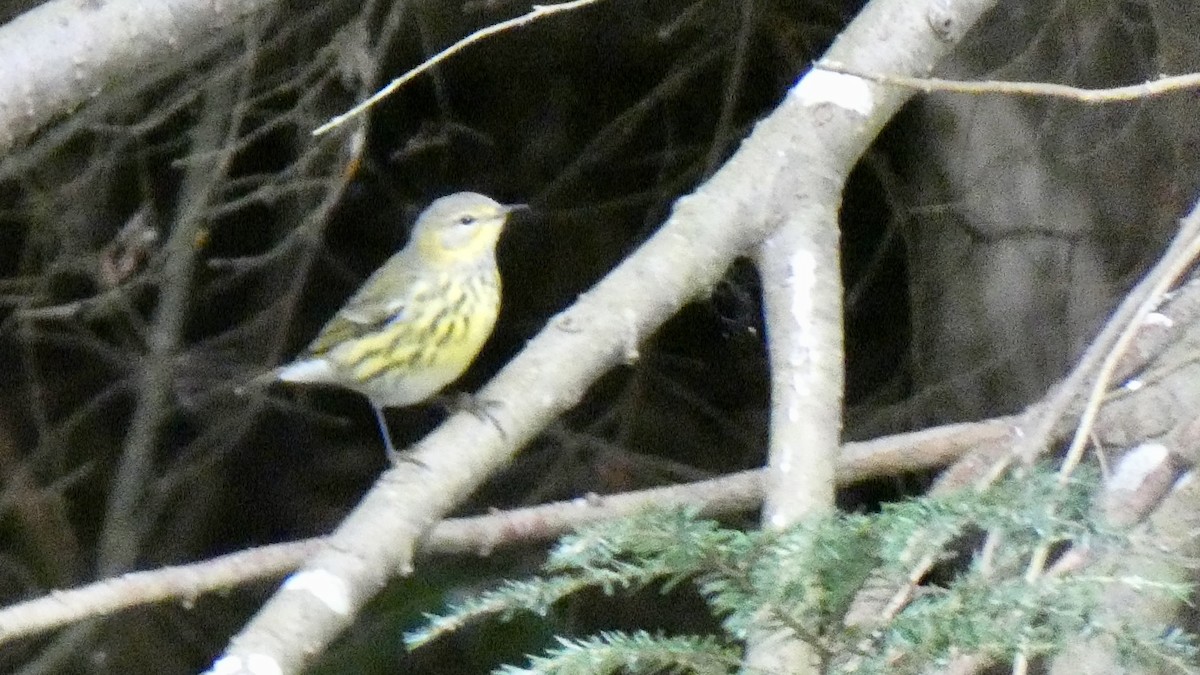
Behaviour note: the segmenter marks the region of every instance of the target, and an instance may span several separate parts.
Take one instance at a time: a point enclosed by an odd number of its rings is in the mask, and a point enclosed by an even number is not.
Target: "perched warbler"
[[[420,214],[408,244],[376,270],[324,327],[296,360],[273,371],[274,379],[289,382],[335,384],[358,392],[370,401],[390,456],[396,453],[381,409],[411,405],[431,397],[462,374],[477,355],[493,329],[501,304],[501,282],[495,255],[497,241],[509,214],[517,207],[503,205],[478,193],[462,192],[437,199]]]

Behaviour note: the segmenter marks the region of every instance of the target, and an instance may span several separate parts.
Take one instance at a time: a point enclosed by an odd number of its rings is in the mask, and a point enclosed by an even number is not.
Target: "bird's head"
[[[501,231],[509,215],[516,207],[501,204],[486,196],[470,192],[460,192],[437,199],[422,212],[414,228],[411,241],[416,247],[422,258],[431,263],[445,265],[468,264],[474,261],[487,261],[491,259]]]

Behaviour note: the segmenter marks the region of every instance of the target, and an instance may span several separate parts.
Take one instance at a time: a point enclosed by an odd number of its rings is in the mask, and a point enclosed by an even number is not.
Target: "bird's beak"
[[[532,211],[532,207],[530,205],[521,203],[523,204],[513,204],[505,205],[505,215],[511,214],[515,212],[519,212]]]

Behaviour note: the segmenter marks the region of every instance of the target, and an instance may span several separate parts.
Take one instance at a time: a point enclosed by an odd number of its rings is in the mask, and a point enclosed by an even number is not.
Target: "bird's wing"
[[[305,350],[310,355],[319,356],[341,343],[350,341],[379,330],[386,324],[396,320],[404,320],[414,281],[410,275],[389,270],[392,274],[384,275],[386,266],[368,279],[364,284],[326,324]]]

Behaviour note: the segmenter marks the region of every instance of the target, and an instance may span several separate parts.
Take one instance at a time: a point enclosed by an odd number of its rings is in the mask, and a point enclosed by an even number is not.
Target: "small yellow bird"
[[[396,455],[382,409],[410,405],[431,397],[462,374],[478,354],[495,325],[501,302],[501,282],[495,255],[497,240],[510,213],[519,206],[506,206],[478,193],[462,192],[436,199],[417,219],[409,243],[375,271],[318,334],[296,360],[275,370],[272,378],[287,382],[333,384],[362,393],[372,404],[389,456]]]

